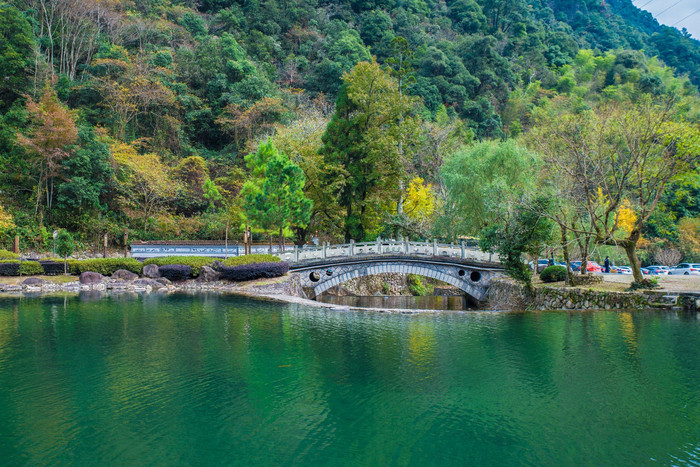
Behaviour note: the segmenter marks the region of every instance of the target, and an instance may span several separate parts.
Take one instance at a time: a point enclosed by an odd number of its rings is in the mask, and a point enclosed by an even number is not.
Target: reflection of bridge
[[[355,278],[385,273],[414,274],[436,279],[459,288],[477,302],[485,300],[491,278],[502,274],[502,270],[498,264],[458,258],[397,254],[369,255],[350,257],[331,257],[295,263],[291,263],[290,272],[298,274],[302,285],[307,291],[313,290],[313,295],[317,296],[333,287]]]

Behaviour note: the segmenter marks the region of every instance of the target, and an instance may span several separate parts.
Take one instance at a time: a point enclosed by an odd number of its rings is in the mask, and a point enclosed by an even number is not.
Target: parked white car
[[[681,263],[669,269],[669,274],[674,275],[700,275],[700,264],[694,263]]]

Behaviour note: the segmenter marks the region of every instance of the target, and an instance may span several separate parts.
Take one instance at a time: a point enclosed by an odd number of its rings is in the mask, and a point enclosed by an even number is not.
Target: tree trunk
[[[635,228],[622,244],[629,260],[633,276],[635,282],[641,282],[644,278],[641,269],[641,263],[636,253],[636,246],[638,241],[641,236],[641,232]]]
[[[308,226],[304,228],[296,226],[295,228],[294,226],[295,236],[295,244],[300,247],[306,244],[306,239],[308,235],[308,230],[309,232]]]
[[[273,238],[271,232],[269,235],[269,254],[272,254],[272,248]]]
[[[590,239],[587,235],[585,238],[584,236],[584,243],[581,249],[582,251],[582,260],[581,265],[580,274],[583,275],[587,273],[587,266],[589,250]]]
[[[279,248],[280,252],[282,252],[284,251],[283,238],[283,229],[284,228],[280,227],[279,232]]]
[[[346,209],[346,218],[344,230],[345,243],[349,243],[350,239],[352,239],[352,232],[350,231],[351,227],[349,224],[349,221],[352,217],[352,203],[349,203]]]
[[[227,216],[227,218],[225,232],[225,258],[228,258],[228,238],[229,224],[229,220]]]
[[[575,285],[570,263],[569,258],[568,244],[567,235],[567,229],[562,226],[561,229],[561,243],[564,260],[565,264],[566,272],[566,284],[573,287]]]

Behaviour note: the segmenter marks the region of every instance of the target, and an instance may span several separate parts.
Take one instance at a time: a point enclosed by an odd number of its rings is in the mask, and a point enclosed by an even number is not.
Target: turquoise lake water
[[[446,313],[416,315],[336,311],[214,295],[192,295],[95,298],[89,297],[0,299],[0,464],[5,465],[490,465],[575,466],[700,465],[700,321],[696,314],[649,312]]]

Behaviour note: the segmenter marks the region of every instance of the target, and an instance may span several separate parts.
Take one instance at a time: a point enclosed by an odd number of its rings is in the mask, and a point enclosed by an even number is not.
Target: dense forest
[[[642,259],[652,261],[654,252],[674,250],[688,260],[700,260],[700,185],[698,167],[700,43],[683,31],[663,26],[628,0],[392,0],[190,1],[164,0],[19,0],[0,4],[0,232],[6,247],[17,234],[26,248],[48,248],[54,228],[69,229],[86,248],[107,232],[116,247],[127,229],[131,239],[238,239],[248,223],[260,237],[273,233],[298,243],[306,243],[314,232],[329,240],[408,236],[413,238],[481,236],[486,247],[505,252],[496,239],[533,216],[545,222],[523,237],[518,252],[568,247],[581,256],[609,247],[643,249]],[[581,161],[581,154],[595,154],[599,159]]]

